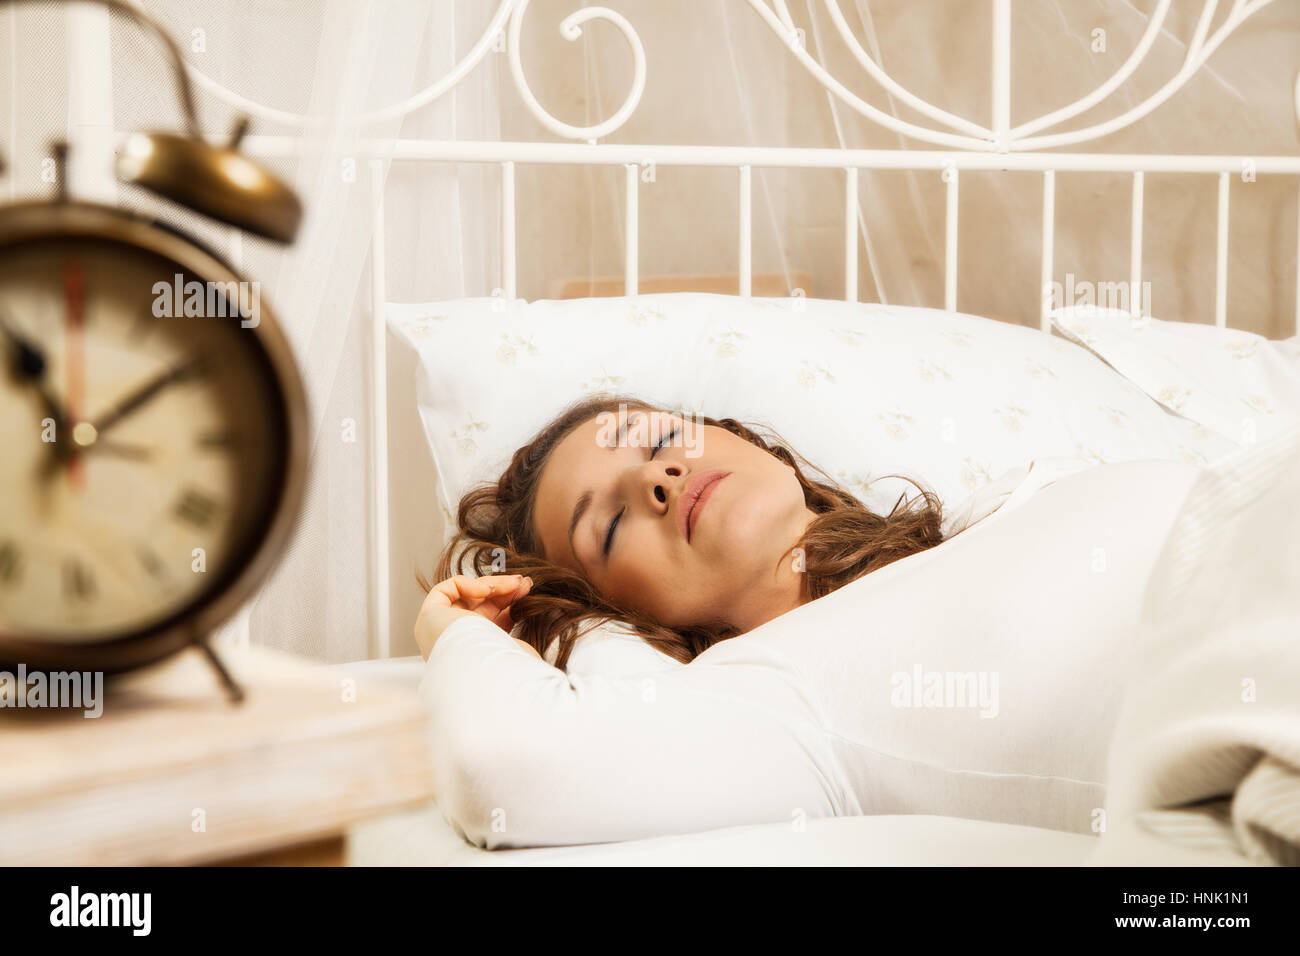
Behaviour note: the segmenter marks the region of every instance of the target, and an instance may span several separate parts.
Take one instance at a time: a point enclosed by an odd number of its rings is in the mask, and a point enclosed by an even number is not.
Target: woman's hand
[[[415,626],[415,637],[423,657],[427,660],[439,636],[455,620],[466,615],[477,614],[497,625],[508,633],[513,625],[510,612],[511,604],[528,593],[532,584],[532,579],[517,575],[492,575],[477,577],[458,575],[439,582],[432,587],[423,604]]]

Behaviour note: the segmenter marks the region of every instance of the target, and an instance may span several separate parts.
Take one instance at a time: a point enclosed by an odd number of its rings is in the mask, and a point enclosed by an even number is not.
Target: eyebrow
[[[594,492],[590,488],[579,497],[572,513],[568,528],[568,541],[575,559],[582,566],[581,560],[577,555],[573,540],[576,527],[592,502]]]
[[[575,504],[568,526],[568,542],[575,559],[582,566],[582,560],[578,558],[574,544],[574,534],[579,523],[591,504],[594,496],[594,489],[588,489],[579,498]],[[629,425],[633,415],[644,413],[636,411],[628,414],[620,425],[616,436],[616,440],[609,448],[616,449],[622,446]]]

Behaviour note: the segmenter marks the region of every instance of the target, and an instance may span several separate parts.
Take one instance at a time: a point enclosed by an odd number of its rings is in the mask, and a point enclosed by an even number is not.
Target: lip
[[[700,474],[692,478],[687,484],[681,495],[678,505],[678,522],[686,541],[690,543],[694,527],[698,521],[703,508],[717,483],[727,476],[729,472],[714,469]]]

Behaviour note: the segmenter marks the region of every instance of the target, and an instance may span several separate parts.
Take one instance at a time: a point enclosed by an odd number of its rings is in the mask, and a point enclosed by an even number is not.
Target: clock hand
[[[74,450],[66,455],[69,456],[84,453],[94,447],[96,455],[113,457],[127,460],[147,462],[154,458],[156,449],[143,445],[122,443],[109,440],[93,440],[85,445],[71,445]],[[39,472],[40,477],[47,482],[67,458],[52,456],[45,461]],[[89,423],[79,423],[84,429]],[[79,435],[74,434],[74,443]]]
[[[51,392],[45,379],[47,364],[43,351],[16,329],[8,310],[0,310],[0,331],[9,339],[13,354],[13,371],[20,380],[32,383],[38,392],[50,417],[54,419],[57,429],[62,428],[67,420],[61,405]]]
[[[96,419],[78,421],[72,425],[72,443],[67,446],[66,459],[70,469],[81,467],[80,454],[94,447],[102,447],[105,453],[142,460],[151,457],[153,450],[137,445],[125,445],[103,441],[102,436],[106,430],[150,400],[167,387],[183,379],[202,366],[202,357],[195,356],[175,365],[149,380]],[[48,476],[60,460],[56,458],[47,462],[43,474]]]
[[[81,408],[84,390],[84,339],[83,335],[84,315],[84,276],[80,262],[71,258],[64,263],[63,278],[65,302],[64,324],[66,360],[65,397],[66,424],[74,428],[73,439]],[[75,456],[65,452],[68,456],[69,479],[75,487],[80,487],[83,479],[80,462]]]
[[[14,354],[14,370],[19,377],[25,380],[40,381],[43,377],[47,365],[43,352],[14,327],[8,310],[4,309],[0,314],[0,330],[10,341]]]
[[[169,368],[138,388],[103,414],[87,423],[94,429],[85,445],[91,444],[110,427],[145,404],[166,388],[182,380],[200,369],[201,361],[200,357],[193,357]]]
[[[146,446],[131,444],[125,444],[107,440],[105,441],[97,441],[94,446],[99,454],[135,460],[147,460],[153,457],[154,449]]]

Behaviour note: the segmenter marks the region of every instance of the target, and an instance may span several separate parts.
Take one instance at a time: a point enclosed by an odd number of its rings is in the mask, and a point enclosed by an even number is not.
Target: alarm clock
[[[291,531],[306,481],[306,396],[295,361],[261,287],[195,238],[138,211],[69,198],[66,181],[66,148],[59,148],[59,190],[54,199],[0,206],[0,502],[0,667],[116,672],[150,664],[196,642],[220,666],[204,640],[263,584]],[[213,146],[198,135],[189,89],[175,46],[145,15],[114,0],[104,1],[151,26],[171,53],[191,134],[131,134],[118,155],[118,176],[231,225],[285,242],[292,238],[302,213],[296,198],[282,182],[237,152],[247,121],[241,121],[228,144]]]

